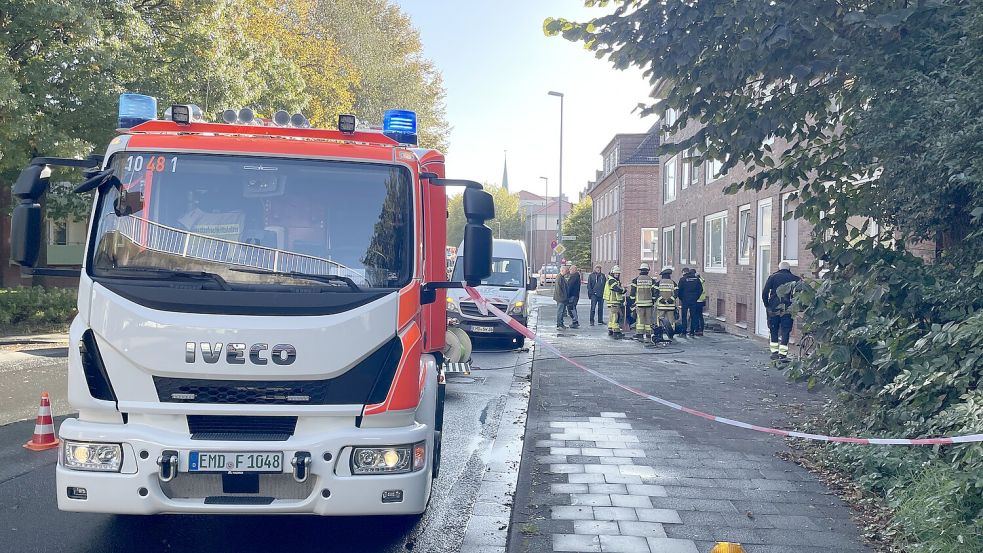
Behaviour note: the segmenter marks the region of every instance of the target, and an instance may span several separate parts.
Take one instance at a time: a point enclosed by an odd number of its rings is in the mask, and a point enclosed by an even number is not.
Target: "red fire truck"
[[[388,111],[382,128],[362,127],[353,115],[341,115],[336,129],[310,129],[302,115],[279,112],[265,122],[248,109],[225,111],[222,123],[202,122],[196,106],[174,105],[160,120],[154,98],[125,94],[121,99],[119,132],[102,155],[82,160],[35,158],[18,179],[13,190],[19,201],[12,218],[12,256],[26,274],[61,274],[65,271],[37,266],[42,233],[41,201],[47,189],[50,166],[76,166],[87,171],[76,192],[95,192],[78,299],[78,315],[70,327],[69,399],[79,414],[60,425],[61,448],[56,469],[58,505],[62,510],[140,514],[169,513],[312,513],[324,515],[418,514],[425,510],[439,466],[443,404],[441,364],[446,330],[445,288],[460,286],[447,281],[445,258],[446,186],[465,186],[466,281],[476,284],[490,273],[492,236],[484,221],[494,216],[492,198],[475,182],[444,179],[444,155],[416,147],[416,118],[410,111]]]

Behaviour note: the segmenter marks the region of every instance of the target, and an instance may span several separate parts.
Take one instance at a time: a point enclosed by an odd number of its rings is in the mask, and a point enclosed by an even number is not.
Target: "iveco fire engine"
[[[173,105],[160,120],[155,98],[128,94],[121,97],[119,132],[102,155],[82,160],[34,158],[13,188],[19,201],[12,218],[12,256],[26,274],[60,274],[64,271],[37,266],[41,239],[41,201],[49,184],[50,166],[76,166],[87,171],[76,192],[95,192],[79,286],[78,315],[70,326],[69,401],[79,412],[59,426],[61,445],[56,471],[58,505],[62,510],[140,514],[169,513],[312,513],[324,515],[418,514],[425,510],[439,465],[443,404],[441,367],[446,328],[446,290],[445,237],[447,186],[466,186],[466,280],[476,284],[490,273],[492,234],[483,222],[494,214],[491,197],[475,182],[444,179],[444,157],[436,151],[416,148],[416,115],[409,111],[388,110],[381,128],[363,126],[352,114],[339,116],[337,129],[310,129],[304,116],[280,111],[266,121],[248,109],[224,111],[222,123],[203,122],[197,106]]]

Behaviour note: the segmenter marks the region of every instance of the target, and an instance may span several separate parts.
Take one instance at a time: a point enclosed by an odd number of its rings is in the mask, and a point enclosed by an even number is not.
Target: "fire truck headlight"
[[[458,311],[458,307],[456,303],[452,297],[448,297],[446,298],[447,306],[447,310],[450,311],[456,312]]]
[[[177,124],[190,124],[192,117],[192,110],[190,105],[172,105],[169,109],[170,115],[170,119]]]
[[[348,134],[352,134],[356,131],[357,121],[356,116],[351,114],[340,114],[338,117],[338,130],[343,133]]]
[[[523,311],[524,307],[524,302],[521,300],[514,302],[511,312],[514,314],[521,315]]]
[[[122,449],[120,444],[64,441],[64,443],[64,454],[63,458],[65,467],[76,470],[110,472],[117,472],[121,469],[122,457]]]
[[[419,444],[407,445],[384,447],[356,447],[353,452],[351,463],[352,474],[356,475],[377,474],[395,474],[406,473],[419,470],[416,466],[416,448]]]

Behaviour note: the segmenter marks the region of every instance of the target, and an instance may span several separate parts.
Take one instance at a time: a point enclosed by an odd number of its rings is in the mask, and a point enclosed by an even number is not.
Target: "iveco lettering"
[[[197,105],[174,105],[159,119],[156,98],[123,93],[119,107],[119,132],[103,154],[83,159],[35,158],[16,180],[11,256],[25,274],[60,274],[58,269],[38,266],[43,202],[52,165],[86,170],[75,191],[95,193],[80,279],[77,313],[69,332],[68,399],[78,414],[61,423],[55,490],[61,510],[126,514],[189,513],[263,513],[337,515],[403,515],[424,513],[440,465],[447,310],[446,290],[486,279],[491,271],[492,235],[485,222],[495,216],[492,198],[477,182],[444,178],[444,155],[418,146],[416,114],[402,110],[386,110],[382,126],[369,126],[352,115],[340,115],[336,129],[311,128],[304,116],[281,111],[265,117],[247,108],[220,113],[221,123],[205,122]],[[447,187],[465,187],[467,270],[455,283],[447,281],[445,262]]]

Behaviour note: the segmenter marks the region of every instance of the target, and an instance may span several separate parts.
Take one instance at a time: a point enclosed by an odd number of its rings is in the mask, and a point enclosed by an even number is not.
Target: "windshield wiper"
[[[244,267],[230,267],[229,271],[241,272],[255,274],[265,274],[290,277],[331,284],[339,282],[346,284],[353,292],[360,292],[364,291],[350,278],[342,275],[318,274],[308,273],[293,271],[276,271]]]
[[[105,275],[110,277],[133,278],[153,278],[161,280],[189,279],[198,280],[209,280],[213,281],[223,290],[228,291],[233,289],[224,278],[217,274],[204,271],[187,271],[167,269],[161,269],[150,267],[124,267],[122,268],[113,268],[109,275]]]

